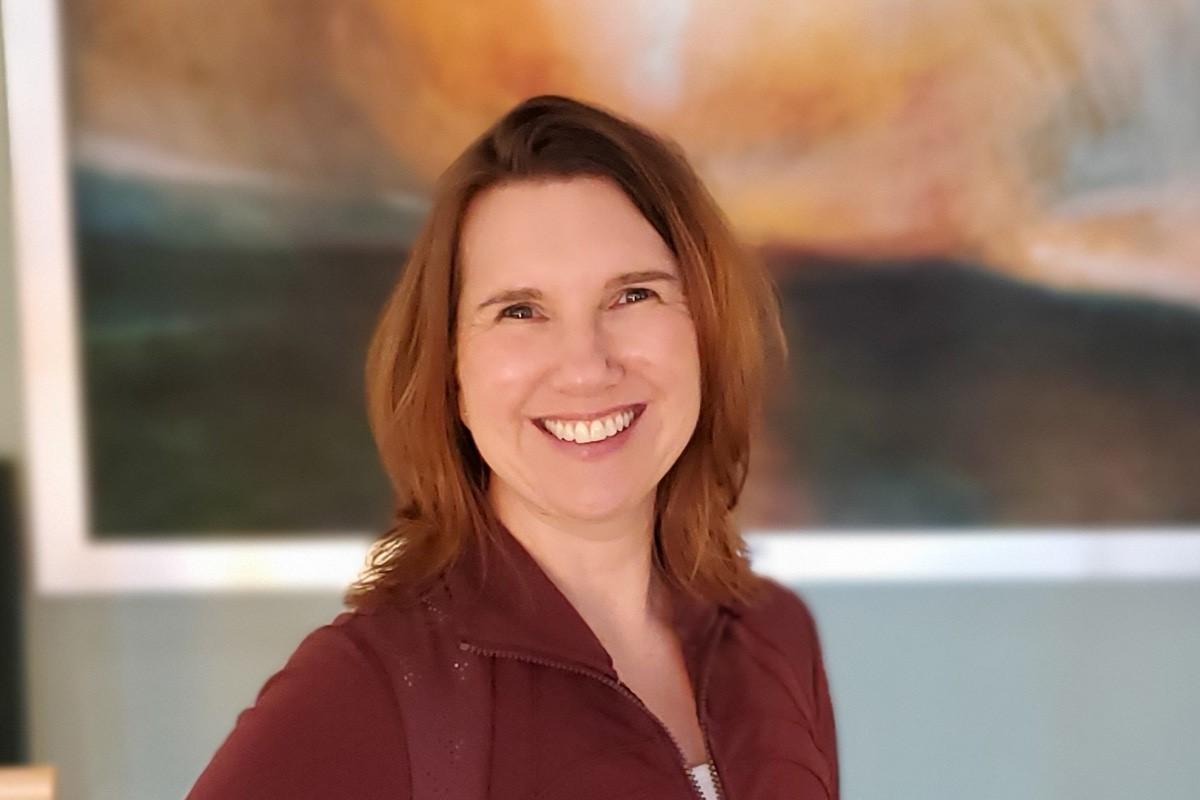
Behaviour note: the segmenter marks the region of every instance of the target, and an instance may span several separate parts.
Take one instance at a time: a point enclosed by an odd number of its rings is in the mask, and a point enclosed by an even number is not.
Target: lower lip
[[[628,426],[614,435],[598,442],[581,443],[569,442],[561,440],[535,422],[531,423],[565,453],[580,459],[589,460],[600,458],[618,450],[628,441],[629,435],[637,425],[644,410],[645,406],[640,406],[634,409],[634,417]]]

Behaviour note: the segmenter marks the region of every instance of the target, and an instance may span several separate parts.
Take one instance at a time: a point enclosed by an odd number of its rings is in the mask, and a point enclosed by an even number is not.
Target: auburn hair
[[[347,605],[361,608],[391,598],[419,596],[456,559],[468,537],[494,536],[498,522],[486,499],[488,469],[458,415],[455,333],[461,278],[459,260],[460,230],[471,200],[483,190],[504,183],[590,177],[606,178],[619,186],[673,252],[695,327],[701,367],[701,400],[698,421],[690,441],[657,488],[653,564],[665,581],[696,598],[718,602],[747,601],[759,585],[733,513],[747,477],[752,430],[760,421],[770,360],[787,358],[776,290],[763,264],[738,242],[727,220],[675,143],[605,109],[562,96],[542,95],[519,103],[470,144],[436,181],[429,215],[416,237],[400,277],[383,308],[368,347],[364,382],[370,427],[395,496],[393,524],[373,543],[365,568],[343,597]]]

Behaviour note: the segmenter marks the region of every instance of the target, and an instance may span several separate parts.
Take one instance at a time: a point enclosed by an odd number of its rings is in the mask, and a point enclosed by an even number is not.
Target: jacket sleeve
[[[833,800],[840,798],[840,781],[836,725],[818,629],[810,610],[804,604],[804,614],[811,641],[813,655],[811,676],[817,714],[815,722],[815,735],[818,745],[826,757],[832,773]]]
[[[260,690],[254,705],[239,714],[234,727],[190,791],[187,800],[229,800],[234,797],[261,800],[347,797],[404,800],[411,797],[409,762],[399,705],[375,656],[344,627],[336,624],[320,627],[305,638],[282,669],[269,678]]]

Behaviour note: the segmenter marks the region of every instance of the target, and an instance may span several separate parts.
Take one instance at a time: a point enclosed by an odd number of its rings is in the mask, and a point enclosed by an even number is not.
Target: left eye
[[[626,289],[622,291],[618,304],[628,304],[640,302],[656,294],[651,289],[640,287]]]

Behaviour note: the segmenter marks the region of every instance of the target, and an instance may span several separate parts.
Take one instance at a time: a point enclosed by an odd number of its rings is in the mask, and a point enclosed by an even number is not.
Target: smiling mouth
[[[533,420],[536,425],[548,434],[561,441],[580,444],[588,444],[600,442],[615,437],[632,426],[646,409],[646,403],[640,403],[620,407],[584,417],[541,417]]]

